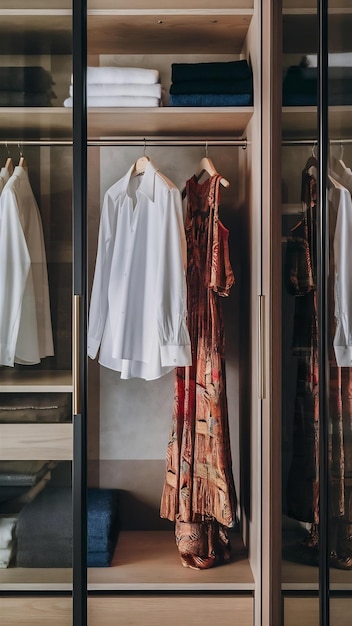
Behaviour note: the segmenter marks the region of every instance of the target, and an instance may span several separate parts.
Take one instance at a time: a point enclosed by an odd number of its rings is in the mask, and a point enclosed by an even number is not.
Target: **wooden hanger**
[[[149,162],[150,162],[150,158],[149,157],[144,155],[138,158],[134,165],[133,172],[135,176],[136,176],[140,175],[144,173]]]
[[[149,162],[150,162],[150,158],[145,154],[146,148],[146,141],[144,138],[144,145],[143,156],[139,157],[136,161],[134,165],[133,172],[135,176],[136,176],[140,175],[144,173]]]
[[[12,175],[14,169],[13,162],[11,157],[8,157],[7,159],[4,167],[6,168],[10,175]]]
[[[208,147],[206,141],[206,156],[201,159],[198,169],[195,176],[198,182],[204,173],[207,173],[211,177],[220,173],[215,168],[213,161],[208,157]],[[227,188],[230,186],[230,182],[226,178],[222,177],[220,180],[221,185]],[[184,188],[182,192],[182,199],[184,199],[186,195],[186,188]]]
[[[208,173],[210,177],[218,174],[219,174],[216,169],[211,159],[207,156],[201,159],[197,173],[195,175],[198,181],[204,173]],[[228,188],[230,185],[229,181],[226,178],[222,177],[220,182],[224,187]]]

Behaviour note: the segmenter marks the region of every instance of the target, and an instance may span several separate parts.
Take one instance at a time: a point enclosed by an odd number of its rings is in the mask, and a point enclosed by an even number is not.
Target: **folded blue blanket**
[[[88,567],[109,567],[111,563],[114,551],[113,549],[109,551],[101,552],[100,551],[94,552],[89,552],[87,558],[87,563]]]
[[[248,106],[252,104],[252,94],[170,94],[170,106],[184,106],[203,107],[242,106]]]
[[[119,529],[118,505],[117,490],[107,489],[91,489],[88,490],[87,508],[88,506],[88,552],[104,551],[109,550],[112,545],[115,545]]]
[[[184,81],[178,81],[170,85],[170,94],[247,94],[252,93],[253,87],[252,78],[246,78],[248,79],[232,80],[234,79],[226,80],[206,80]]]
[[[251,77],[251,70],[246,59],[243,60],[224,62],[194,63],[173,63],[171,66],[171,81],[174,82],[180,81],[207,80],[237,80],[246,79]]]

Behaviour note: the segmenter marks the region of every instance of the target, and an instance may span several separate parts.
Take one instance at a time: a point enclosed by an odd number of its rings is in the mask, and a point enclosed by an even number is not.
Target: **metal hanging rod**
[[[283,147],[299,145],[317,146],[317,138],[312,139],[290,140],[283,140],[281,144]],[[352,144],[352,138],[344,138],[338,139],[334,138],[329,140],[329,145],[339,145],[344,144],[342,145]]]
[[[201,146],[237,146],[246,149],[248,145],[247,139],[209,139],[211,140],[182,138],[175,139],[167,137],[168,138],[154,138],[156,139],[140,138],[136,139],[126,138],[102,139],[88,140],[87,146],[119,146],[123,147],[134,146],[141,146],[152,147],[163,146],[167,147],[178,146],[182,147]],[[73,140],[42,140],[11,140],[0,142],[6,147],[11,146],[15,146],[19,148],[25,146],[73,146]]]

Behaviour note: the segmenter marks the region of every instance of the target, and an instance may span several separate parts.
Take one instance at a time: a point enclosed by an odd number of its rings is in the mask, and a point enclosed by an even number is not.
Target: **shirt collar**
[[[140,184],[138,188],[140,192],[144,194],[150,201],[154,202],[155,190],[155,176],[158,170],[154,163],[150,159],[144,173]],[[127,194],[128,190],[128,186],[132,176],[133,177],[134,163],[130,168],[126,174],[123,179],[123,188],[122,186],[123,193]]]

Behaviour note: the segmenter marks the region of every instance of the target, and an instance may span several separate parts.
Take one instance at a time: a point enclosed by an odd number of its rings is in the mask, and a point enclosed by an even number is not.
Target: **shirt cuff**
[[[99,341],[93,338],[89,337],[88,338],[88,342],[87,351],[88,355],[91,359],[95,359],[97,354],[100,343]]]
[[[178,345],[165,345],[160,347],[161,362],[162,366],[167,366],[182,367],[191,365],[192,361],[191,352],[191,348],[190,344],[182,346]]]

